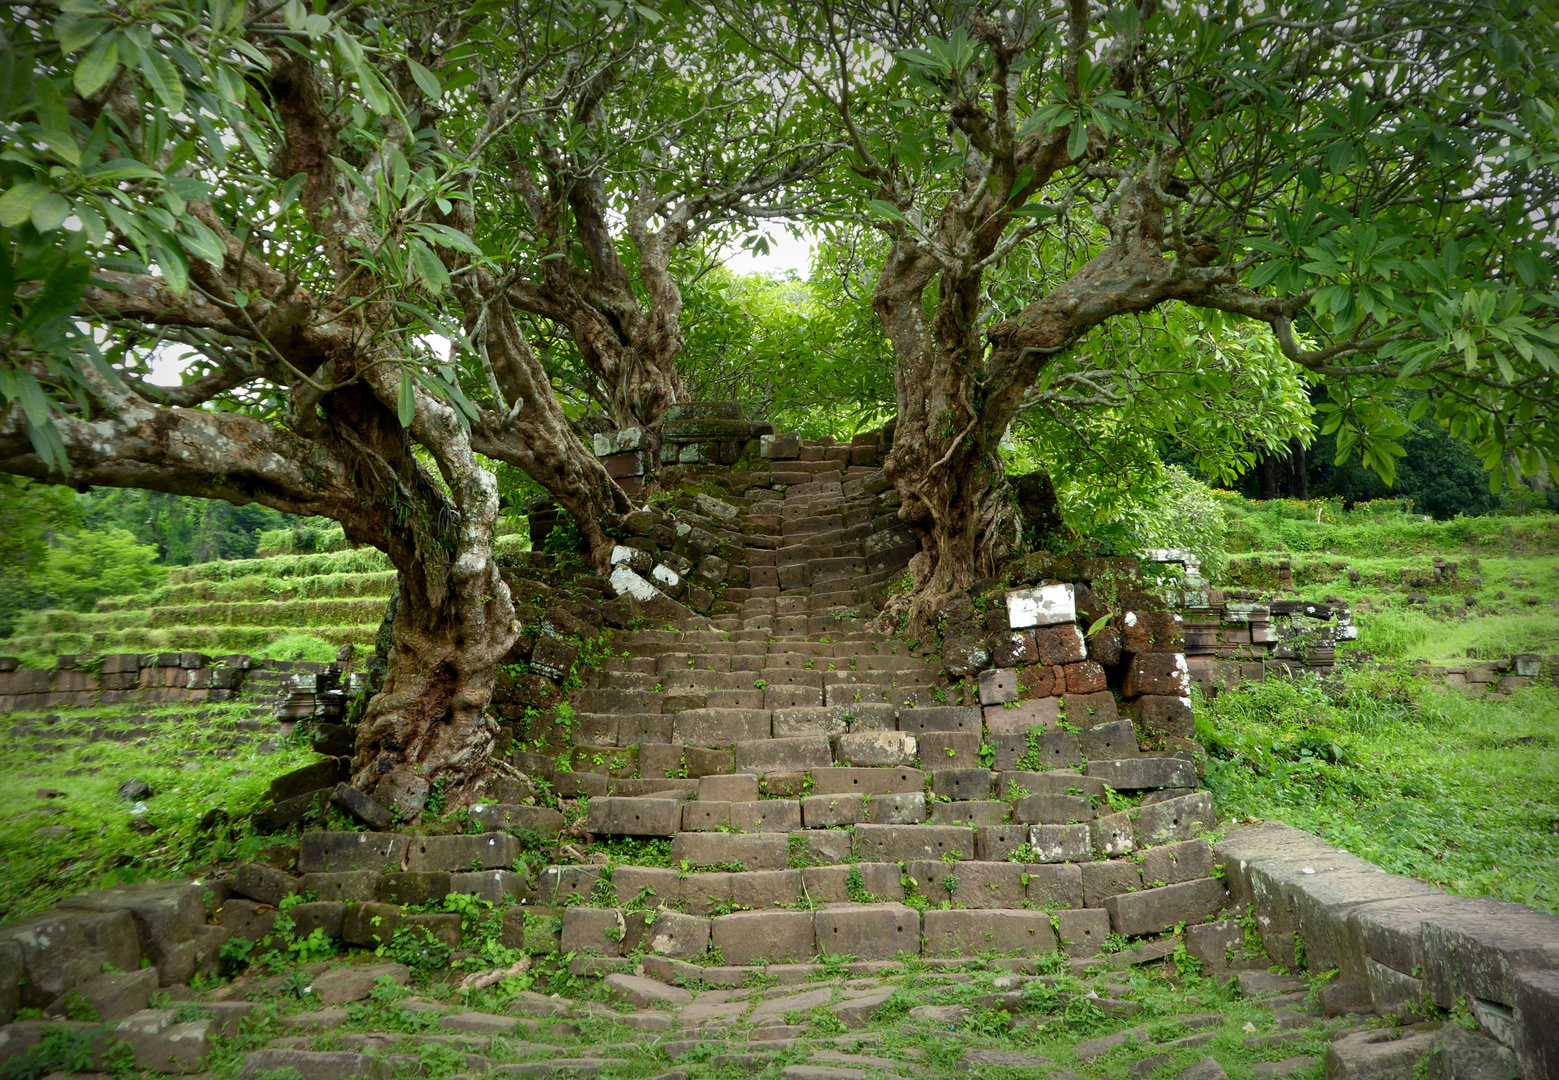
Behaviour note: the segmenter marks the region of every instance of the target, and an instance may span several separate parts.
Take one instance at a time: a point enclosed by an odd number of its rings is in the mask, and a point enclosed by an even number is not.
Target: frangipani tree
[[[889,241],[873,303],[896,355],[898,431],[887,469],[904,500],[901,514],[922,537],[908,614],[921,623],[1002,560],[1018,534],[996,449],[1016,418],[1038,405],[1098,408],[1109,378],[1079,353],[1097,327],[1177,302],[1266,323],[1285,358],[1328,382],[1338,446],[1389,476],[1403,425],[1388,403],[1397,389],[1424,393],[1425,408],[1478,446],[1490,465],[1535,469],[1558,451],[1550,232],[1554,203],[1554,13],[1542,4],[1296,1],[1263,6],[954,1],[903,7],[834,0],[726,9],[725,32],[769,56],[831,108],[849,151],[818,187],[821,204],[882,231]],[[1004,313],[989,302],[988,279],[1008,261],[1037,245],[1043,252],[1020,309]]]

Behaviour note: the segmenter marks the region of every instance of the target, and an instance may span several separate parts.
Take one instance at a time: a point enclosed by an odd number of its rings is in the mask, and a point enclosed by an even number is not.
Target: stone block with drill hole
[[[1084,758],[1089,761],[1125,759],[1139,755],[1136,728],[1131,720],[1123,720],[1086,727],[1079,734],[1080,749]]]
[[[912,765],[918,760],[919,742],[916,735],[894,730],[872,730],[844,734],[834,739],[834,754],[836,761],[846,766],[875,767]]]
[[[1190,924],[1207,922],[1223,910],[1229,899],[1222,879],[1203,878],[1137,892],[1119,894],[1105,899],[1104,907],[1109,913],[1114,932],[1128,936],[1137,936],[1162,932],[1182,923]]]
[[[1114,695],[1106,690],[1094,693],[1080,694],[1067,693],[1062,698],[1063,708],[1070,724],[1086,729],[1116,722],[1119,718],[1119,709]]]
[[[398,834],[355,832],[305,832],[301,839],[297,870],[300,874],[367,870],[378,872],[406,869],[410,838]]]
[[[1004,825],[982,826],[976,829],[975,838],[975,858],[982,861],[1003,861],[1014,851],[1028,843],[1028,826],[1023,824],[1006,824]]]
[[[1036,955],[1052,952],[1056,947],[1056,937],[1048,913],[1041,911],[1013,910],[929,910],[925,916],[925,954],[938,957],[971,956],[988,952]]]
[[[737,743],[770,738],[772,733],[771,714],[766,709],[704,708],[681,711],[673,716],[671,742],[688,746],[723,748]]]
[[[971,909],[1022,909],[1027,898],[1024,868],[1018,864],[1002,861],[964,861],[951,864],[947,874],[957,883],[953,893],[953,901],[961,907]]]
[[[1069,956],[1078,957],[1096,956],[1102,951],[1106,940],[1111,931],[1110,917],[1107,911],[1100,909],[1075,908],[1053,912],[1059,932],[1062,948]]]
[[[994,800],[972,800],[968,801],[935,801],[931,807],[931,820],[934,825],[963,825],[977,828],[1004,824],[1008,821],[1010,807],[1005,803]]]
[[[918,769],[904,767],[892,768],[860,768],[834,767],[812,771],[812,794],[846,794],[850,793],[878,795],[923,792],[925,787],[925,773]]]
[[[801,809],[804,825],[808,828],[825,828],[849,825],[867,821],[866,795],[813,795],[801,799]]]
[[[1197,791],[1189,794],[1139,807],[1136,823],[1138,843],[1144,847],[1192,839],[1214,827],[1216,820],[1211,792]]]
[[[1192,706],[1189,697],[1166,695],[1144,695],[1131,703],[1132,716],[1143,733],[1148,736],[1169,736],[1191,739],[1196,734]]]
[[[1198,838],[1148,849],[1143,854],[1140,864],[1143,880],[1154,885],[1175,884],[1184,881],[1212,876],[1214,864],[1213,850],[1207,840]]]
[[[383,875],[377,882],[375,899],[382,903],[406,905],[423,905],[444,900],[452,890],[451,874],[445,871],[395,873]]]
[[[1177,612],[1129,611],[1121,619],[1122,648],[1127,652],[1135,654],[1156,653],[1176,653],[1182,651],[1184,643],[1183,619]]]
[[[1086,639],[1081,629],[1074,622],[1037,629],[1034,633],[1035,649],[1038,664],[1047,667],[1057,667],[1080,662],[1087,659]]]
[[[314,894],[322,901],[347,902],[364,902],[373,900],[376,892],[377,883],[381,875],[372,871],[351,871],[335,873],[310,873],[301,878],[301,891]]]
[[[1013,820],[1020,823],[1034,824],[1065,825],[1090,822],[1094,816],[1093,808],[1087,798],[1070,795],[1040,793],[1028,795],[1015,800],[1012,805]]]
[[[828,768],[834,763],[828,737],[819,735],[794,738],[767,738],[759,740],[738,742],[735,747],[735,766],[737,771],[761,774],[772,772],[792,772]]]
[[[1071,583],[1008,591],[1006,601],[1009,627],[1015,629],[1071,623],[1076,621],[1075,591]]]
[[[1090,759],[1084,774],[1102,779],[1117,791],[1139,791],[1169,788],[1194,788],[1200,783],[1195,764],[1189,759],[1176,756],[1142,756],[1102,760]]]
[[[999,667],[980,672],[978,679],[978,687],[979,699],[982,706],[989,706],[1018,700],[1017,671],[1012,668]]]
[[[568,907],[563,913],[561,947],[564,953],[572,952],[590,955],[620,956],[626,931],[625,913],[615,908]]]
[[[510,867],[520,854],[518,839],[508,833],[495,832],[481,834],[429,836],[415,838],[411,844],[406,868],[413,871],[434,870],[466,870]]]
[[[1089,823],[1090,837],[1095,855],[1105,858],[1120,857],[1131,853],[1135,847],[1135,835],[1133,821],[1128,813],[1120,812],[1098,817]]]
[[[865,806],[867,823],[881,825],[902,825],[917,824],[927,820],[927,798],[922,792],[869,796]]]
[[[688,832],[720,832],[730,829],[730,802],[700,799],[681,804],[680,830]]]
[[[694,865],[723,867],[738,864],[745,869],[754,870],[783,869],[787,866],[788,846],[787,838],[784,834],[770,833],[745,835],[717,833],[680,833],[672,841],[670,855],[673,864],[685,860]]]
[[[687,746],[683,749],[682,760],[688,776],[697,779],[712,775],[730,774],[734,772],[734,751],[727,749],[718,749],[695,746]]]
[[[922,825],[882,825],[862,824],[854,827],[853,857],[862,861],[890,861],[901,862],[917,859],[941,859],[949,854],[958,859],[972,859],[974,845],[973,830],[969,827]]]
[[[1019,669],[1020,700],[1024,701],[1056,698],[1065,693],[1065,672],[1063,666],[1041,664]]]
[[[686,875],[678,882],[677,901],[680,909],[689,914],[707,916],[730,910],[733,873],[727,872],[701,872]]]
[[[700,801],[738,802],[756,800],[760,796],[758,778],[755,774],[748,773],[705,776],[698,780],[697,796]]]
[[[1146,695],[1188,696],[1190,691],[1189,669],[1184,654],[1177,653],[1147,653],[1134,655],[1123,680],[1122,691],[1124,698],[1134,698]]]
[[[1089,828],[1087,824],[1044,824],[1030,826],[1030,844],[1033,849],[1035,861],[1042,863],[1071,862],[1086,862],[1092,858]]]
[[[730,826],[744,833],[785,833],[802,828],[801,806],[794,800],[772,799],[756,800],[730,803]]]
[[[1041,771],[1072,768],[1081,764],[1082,758],[1078,734],[1066,730],[1046,733],[1029,732],[1025,735],[992,735],[989,741],[995,753],[993,767],[998,771],[1032,770]]]
[[[1080,868],[1082,891],[1082,905],[1091,908],[1102,907],[1108,897],[1142,890],[1143,882],[1139,867],[1125,859],[1084,863]]]
[[[811,865],[847,863],[852,859],[853,841],[852,832],[836,829],[805,829],[794,835],[800,837],[800,847],[805,862]]]
[[[817,952],[812,911],[745,911],[715,917],[711,924],[711,942],[727,965],[742,966],[761,961],[773,963],[802,963],[810,960]]]
[[[588,832],[600,835],[671,837],[678,831],[681,815],[681,802],[669,799],[605,797],[592,799],[589,805],[586,828]]]
[[[893,959],[900,954],[919,955],[921,951],[921,915],[913,908],[899,903],[866,904],[847,903],[826,905],[813,913],[817,953],[831,955],[850,955],[861,961]]]
[[[617,866],[612,873],[612,885],[620,902],[625,905],[638,906],[642,903],[652,908],[670,906],[678,900],[681,890],[678,871],[670,868],[627,866]]]
[[[711,923],[709,919],[667,910],[657,912],[649,934],[646,950],[655,955],[686,960],[702,956],[707,950],[711,936]]]
[[[969,732],[980,734],[983,724],[983,716],[980,708],[969,706],[932,706],[899,709],[897,729],[919,735],[931,732]]]
[[[999,668],[1015,668],[1029,665],[1038,662],[1033,630],[1018,630],[998,634],[992,641],[992,660]]]
[[[981,767],[980,752],[983,741],[978,732],[930,732],[919,736],[919,760],[921,769],[931,774],[949,770],[977,769]]]
[[[960,768],[943,770],[932,773],[932,789],[937,798],[951,800],[988,800],[992,795],[993,774],[986,768]]]
[[[532,897],[532,890],[525,875],[506,870],[484,870],[450,874],[450,892],[454,894],[474,895],[500,909],[511,903],[528,902]]]
[[[1107,786],[1103,781],[1068,770],[1054,770],[1038,771],[1013,770],[997,773],[998,796],[1010,799],[1018,799],[1030,794],[1048,794],[1067,795],[1088,800],[1093,806],[1098,806],[1105,797]]]

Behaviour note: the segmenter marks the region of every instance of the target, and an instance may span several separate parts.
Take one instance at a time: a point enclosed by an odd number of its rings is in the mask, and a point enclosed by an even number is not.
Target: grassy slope
[[[44,714],[0,714],[0,863],[8,871],[0,877],[0,924],[52,905],[60,898],[82,890],[195,871],[203,859],[236,853],[223,828],[205,832],[199,825],[208,812],[218,808],[236,821],[258,805],[272,777],[313,759],[306,746],[287,746],[275,753],[261,754],[250,744],[229,752],[218,747],[251,708],[243,705],[92,711],[90,727],[103,729],[98,738],[86,739],[72,723],[88,715],[83,709],[50,713],[61,734],[17,735],[21,725],[43,726]],[[135,830],[131,803],[117,795],[117,787],[132,776],[150,785],[154,793],[146,802],[144,819],[157,827],[150,835]],[[150,729],[148,737],[117,742],[107,736],[136,728]],[[39,828],[68,827],[62,837],[39,833]],[[63,792],[63,797],[40,798],[43,788]]]

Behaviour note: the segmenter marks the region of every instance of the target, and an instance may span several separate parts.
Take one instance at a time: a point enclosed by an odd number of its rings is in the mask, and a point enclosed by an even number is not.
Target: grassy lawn
[[[1559,689],[1534,687],[1503,698],[1472,699],[1412,677],[1406,670],[1362,671],[1331,679],[1255,684],[1197,704],[1199,738],[1209,750],[1208,780],[1223,818],[1279,820],[1310,831],[1395,873],[1411,876],[1460,894],[1497,896],[1559,913]]]

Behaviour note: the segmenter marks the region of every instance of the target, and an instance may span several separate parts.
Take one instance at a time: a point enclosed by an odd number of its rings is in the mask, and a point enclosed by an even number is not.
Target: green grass
[[[28,668],[52,668],[58,654],[108,654],[191,650],[213,655],[244,653],[265,655],[272,644],[302,632],[329,642],[333,649],[348,643],[372,649],[381,624],[381,611],[371,623],[330,627],[248,626],[177,626],[170,628],[135,628],[117,631],[89,633],[50,633],[0,640],[0,655],[15,656]]]
[[[237,723],[247,717],[252,705],[246,704],[79,710],[33,713],[0,713],[0,861],[7,871],[0,879],[0,922],[8,922],[80,891],[147,879],[196,874],[212,859],[252,852],[264,841],[246,836],[246,827],[230,830],[226,822],[238,823],[262,801],[271,778],[314,759],[306,744],[287,744],[279,753],[259,754],[252,743],[227,751],[220,744],[238,734]],[[152,786],[144,815],[137,815],[115,789],[132,776]],[[201,827],[212,810],[225,815],[224,823]],[[65,793],[60,798],[38,797],[44,789]],[[61,827],[70,831],[57,836],[37,831]],[[148,730],[145,736],[129,735],[135,727]],[[32,735],[18,733],[25,725],[35,729]]]
[[[1257,683],[1197,703],[1198,737],[1209,750],[1207,779],[1223,819],[1275,819],[1309,831],[1388,870],[1423,880],[1460,894],[1495,896],[1559,913],[1559,689],[1531,687],[1504,698],[1475,699],[1397,671],[1363,671],[1327,681]]]
[[[1459,517],[1442,522],[1404,511],[1393,499],[1360,504],[1345,512],[1339,500],[1292,500],[1250,501],[1228,492],[1219,492],[1227,523],[1226,549],[1230,554],[1252,552],[1316,553],[1364,557],[1423,555],[1453,550],[1485,555],[1548,554],[1559,548],[1559,516],[1542,510],[1515,517]]]

